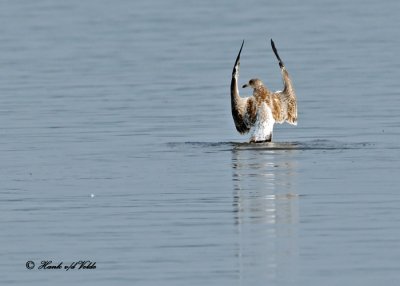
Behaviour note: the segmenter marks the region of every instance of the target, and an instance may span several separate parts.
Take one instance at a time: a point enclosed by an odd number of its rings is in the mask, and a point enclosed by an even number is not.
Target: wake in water
[[[313,141],[297,142],[271,142],[259,143],[237,142],[171,142],[167,144],[171,147],[184,147],[207,148],[221,148],[221,150],[232,150],[236,149],[241,150],[337,150],[356,149],[360,149],[371,148],[373,144],[364,142],[358,143],[348,143],[331,140],[311,140]]]

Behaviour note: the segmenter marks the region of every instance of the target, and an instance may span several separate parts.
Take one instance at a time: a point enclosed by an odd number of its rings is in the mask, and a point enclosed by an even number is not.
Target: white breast
[[[260,141],[271,140],[272,136],[273,128],[275,121],[272,114],[271,108],[270,108],[264,101],[259,108],[258,107],[256,121],[252,129],[252,134],[250,140],[251,141]]]

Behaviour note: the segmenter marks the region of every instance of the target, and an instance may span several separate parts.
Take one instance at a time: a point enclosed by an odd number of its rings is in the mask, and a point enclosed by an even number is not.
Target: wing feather
[[[239,92],[238,83],[240,63],[240,58],[241,52],[245,41],[243,41],[235,62],[232,72],[232,77],[230,90],[231,94],[231,107],[232,115],[237,131],[242,134],[248,133],[253,125],[256,119],[256,104],[255,100],[253,96],[245,98],[241,98]]]
[[[256,123],[257,114],[256,101],[252,95],[251,97],[243,98],[235,105],[235,108],[232,108],[232,114],[237,131],[242,134],[248,133],[253,125]]]
[[[293,85],[290,78],[286,68],[278,53],[274,43],[271,38],[271,44],[273,51],[275,55],[278,60],[281,71],[284,87],[283,91],[279,91],[274,94],[279,97],[281,104],[281,117],[279,121],[276,122],[282,123],[285,121],[293,125],[297,125],[297,101]]]

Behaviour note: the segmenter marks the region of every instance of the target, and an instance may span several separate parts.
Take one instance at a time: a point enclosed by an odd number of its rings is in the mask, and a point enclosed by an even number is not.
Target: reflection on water
[[[234,187],[234,199],[233,203],[235,220],[239,242],[238,252],[240,280],[242,285],[250,285],[257,276],[258,283],[261,276],[264,282],[292,283],[295,279],[298,255],[297,234],[297,227],[299,214],[298,205],[298,197],[296,189],[297,162],[294,155],[299,151],[288,148],[284,150],[262,150],[259,145],[249,149],[248,145],[245,149],[238,147],[232,150],[232,172]]]

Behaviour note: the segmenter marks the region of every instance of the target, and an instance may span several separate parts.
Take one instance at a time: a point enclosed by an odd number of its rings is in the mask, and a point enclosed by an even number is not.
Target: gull
[[[270,92],[261,80],[256,78],[250,79],[248,83],[241,86],[244,88],[249,87],[253,88],[253,95],[245,98],[240,97],[238,86],[240,59],[241,52],[244,44],[244,39],[234,65],[232,73],[231,88],[231,104],[232,114],[236,129],[241,134],[245,134],[251,131],[250,143],[272,142],[273,129],[274,123],[282,123],[286,122],[293,125],[297,125],[297,105],[295,92],[291,80],[284,64],[279,55],[272,39],[271,40],[272,49],[278,61],[281,72],[284,87],[282,91]]]

